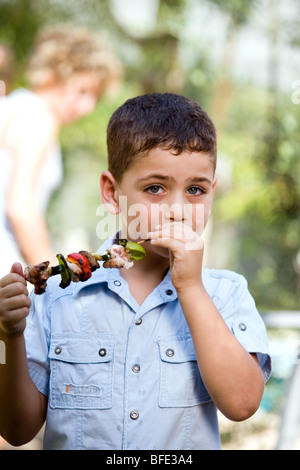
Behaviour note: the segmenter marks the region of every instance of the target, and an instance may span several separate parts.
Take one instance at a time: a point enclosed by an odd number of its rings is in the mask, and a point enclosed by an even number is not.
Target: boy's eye
[[[199,195],[203,194],[204,191],[201,188],[193,186],[188,189],[188,193],[191,195]]]
[[[151,193],[152,194],[158,194],[163,190],[161,186],[157,185],[153,185],[149,187],[146,190],[146,191]]]

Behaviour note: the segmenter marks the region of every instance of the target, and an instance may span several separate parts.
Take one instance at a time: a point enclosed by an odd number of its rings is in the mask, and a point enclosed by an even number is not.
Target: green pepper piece
[[[63,289],[69,286],[71,282],[71,278],[70,271],[68,267],[67,263],[63,255],[61,254],[57,254],[56,256],[58,260],[59,264],[62,268],[60,273],[61,275],[61,282],[59,285],[59,287],[63,288]]]
[[[144,259],[146,255],[146,251],[145,250],[140,244],[130,241],[126,239],[120,239],[119,241],[118,239],[118,244],[124,247],[130,255],[130,259],[133,260],[140,260]],[[103,253],[92,253],[92,254],[96,259],[105,261],[110,259],[110,254],[107,252]]]
[[[144,247],[137,243],[128,240],[125,245],[123,245],[123,240],[120,240],[121,243],[120,244],[124,246],[125,246],[126,250],[130,255],[130,259],[133,260],[141,260],[145,258],[146,254]]]

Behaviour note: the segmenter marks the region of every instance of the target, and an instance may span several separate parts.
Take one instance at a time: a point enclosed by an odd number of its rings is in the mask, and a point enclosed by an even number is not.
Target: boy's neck
[[[144,260],[136,262],[132,268],[128,270],[122,269],[120,272],[122,276],[127,282],[131,293],[140,306],[148,296],[163,280],[169,268],[169,260],[160,256],[156,257],[147,256]]]

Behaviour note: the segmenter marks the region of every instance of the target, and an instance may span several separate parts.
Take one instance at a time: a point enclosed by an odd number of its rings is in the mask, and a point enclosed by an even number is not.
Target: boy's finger
[[[16,311],[19,309],[25,308],[29,310],[30,306],[31,306],[31,302],[28,296],[25,293],[6,299],[7,310],[10,311]]]
[[[21,282],[12,282],[14,283],[9,283],[5,286],[2,289],[0,285],[1,291],[0,289],[1,299],[6,300],[4,299],[9,300],[13,298],[24,297],[29,298],[29,294],[26,286]]]
[[[17,262],[12,265],[10,273],[6,275],[0,279],[0,288],[3,287],[1,288],[8,286],[8,285],[16,282],[20,282],[25,285],[26,285],[26,281],[24,277],[22,265],[18,262]]]
[[[20,283],[24,286],[28,285],[27,284],[25,278],[19,274],[14,273],[10,273],[0,279],[0,288],[3,288],[16,283]]]
[[[149,238],[153,239],[164,238],[172,238],[184,242],[188,242],[196,240],[199,236],[192,228],[185,224],[179,223],[173,223],[166,225],[162,226],[155,231],[148,234]]]
[[[19,274],[20,276],[24,277],[23,271],[23,267],[22,267],[21,263],[17,262],[13,264],[11,268],[11,273]]]
[[[22,307],[13,311],[9,312],[9,314],[6,318],[2,319],[2,330],[10,335],[14,335],[14,334],[24,330],[26,319],[29,313],[30,309],[26,307]]]

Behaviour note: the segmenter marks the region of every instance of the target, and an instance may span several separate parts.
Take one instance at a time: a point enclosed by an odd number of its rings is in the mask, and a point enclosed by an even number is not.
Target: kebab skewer
[[[124,239],[120,239],[117,244],[114,244],[103,253],[91,253],[87,251],[81,251],[77,253],[71,253],[66,258],[61,254],[57,254],[58,266],[49,266],[49,261],[45,261],[35,266],[27,266],[24,270],[25,279],[29,282],[34,285],[34,294],[41,295],[46,291],[47,281],[50,277],[57,275],[61,275],[61,281],[59,285],[63,290],[69,286],[71,282],[83,282],[89,279],[94,271],[100,267],[99,261],[104,261],[103,268],[121,268],[130,269],[133,265],[135,261],[142,260],[146,254],[145,249],[140,245],[147,240],[142,240],[137,243]]]

